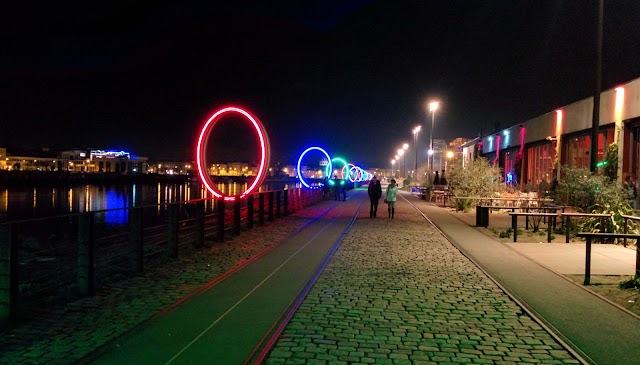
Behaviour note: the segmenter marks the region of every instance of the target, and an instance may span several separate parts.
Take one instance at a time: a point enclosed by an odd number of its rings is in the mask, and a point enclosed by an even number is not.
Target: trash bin
[[[485,206],[477,205],[476,208],[476,226],[479,227],[483,227],[488,228],[489,220],[489,207]]]

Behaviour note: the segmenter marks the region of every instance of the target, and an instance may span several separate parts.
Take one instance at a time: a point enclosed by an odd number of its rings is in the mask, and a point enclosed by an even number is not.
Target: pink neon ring
[[[235,201],[235,196],[227,196],[217,189],[208,174],[206,166],[203,146],[208,139],[212,128],[221,118],[226,113],[239,113],[249,120],[255,129],[260,142],[260,148],[261,152],[260,165],[256,178],[246,191],[241,194],[239,198],[243,198],[257,188],[262,182],[266,176],[266,172],[269,161],[269,156],[270,152],[268,138],[266,131],[259,119],[241,108],[231,106],[220,109],[212,115],[201,129],[197,145],[196,156],[199,176],[202,182],[208,190],[217,198],[221,198],[227,201]]]

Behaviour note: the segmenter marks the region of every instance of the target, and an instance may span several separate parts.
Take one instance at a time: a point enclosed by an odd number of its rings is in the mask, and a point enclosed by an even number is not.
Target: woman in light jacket
[[[394,219],[395,203],[398,190],[395,179],[392,179],[386,190],[386,198],[388,205],[388,218],[390,218]]]

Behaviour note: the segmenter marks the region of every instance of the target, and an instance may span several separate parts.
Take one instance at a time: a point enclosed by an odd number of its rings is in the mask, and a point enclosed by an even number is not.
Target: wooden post
[[[234,219],[233,220],[233,227],[234,235],[240,235],[241,231],[241,214],[240,216],[241,208],[241,201],[239,196],[235,196],[234,204],[233,209],[234,209],[233,214]]]
[[[205,211],[205,200],[198,200],[195,205],[196,211],[194,226],[195,230],[195,239],[194,246],[197,248],[203,247],[204,245],[205,223],[204,221]]]
[[[288,204],[289,202],[289,190],[284,190],[283,195],[284,195],[283,199],[284,213],[285,216],[289,214]]]
[[[547,221],[548,226],[547,235],[547,240],[549,244],[551,241],[552,231],[552,227],[556,225],[551,221],[555,221],[555,217],[547,217],[549,218]]]
[[[517,215],[512,215],[512,227],[514,235],[514,239],[513,242],[517,242]]]
[[[568,216],[564,216],[565,222],[565,229],[566,243],[569,243],[570,239],[570,228],[571,230],[570,221],[570,217]]]
[[[2,224],[0,227],[0,328],[6,328],[11,324],[15,322],[17,317],[18,287],[18,238],[15,224]]]
[[[590,285],[590,276],[591,254],[591,247],[592,239],[590,236],[586,237],[586,253],[585,272],[584,285]]]
[[[265,194],[267,193],[261,192],[258,197],[259,199],[259,208],[258,206],[259,214],[258,221],[261,226],[262,224],[263,226],[264,222],[265,205],[264,207]]]
[[[282,193],[279,189],[277,192],[276,190],[276,217],[279,218],[281,217],[281,197]]]
[[[94,213],[89,212],[83,214],[78,217],[78,236],[77,240],[78,250],[77,283],[80,294],[84,296],[95,295],[95,259],[94,220]]]
[[[247,197],[247,225],[248,229],[252,229],[253,228],[254,220],[254,196],[255,195],[251,194]]]
[[[178,217],[179,205],[176,203],[169,203],[168,206],[168,239],[167,256],[173,258],[178,258],[179,233],[179,226]]]
[[[269,191],[268,194],[268,203],[267,201],[268,209],[268,221],[272,222],[274,217],[273,204],[273,191]]]
[[[136,207],[132,208],[129,208],[129,233],[131,248],[131,255],[132,268],[135,273],[142,273],[144,269],[143,224],[143,216],[141,207]]]
[[[216,238],[218,242],[223,242],[225,233],[224,231],[225,221],[225,203],[224,199],[220,198],[216,200],[217,205],[216,214],[216,220],[217,230],[216,228],[217,233]]]

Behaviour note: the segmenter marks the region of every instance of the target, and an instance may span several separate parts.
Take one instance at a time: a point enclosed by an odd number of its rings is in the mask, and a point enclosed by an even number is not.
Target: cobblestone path
[[[575,364],[579,363],[482,272],[456,249],[405,202],[399,201],[396,207],[395,220],[386,219],[386,211],[381,211],[383,218],[370,219],[365,209],[289,324],[268,358],[267,365],[288,364],[495,364],[541,363],[546,364]]]

